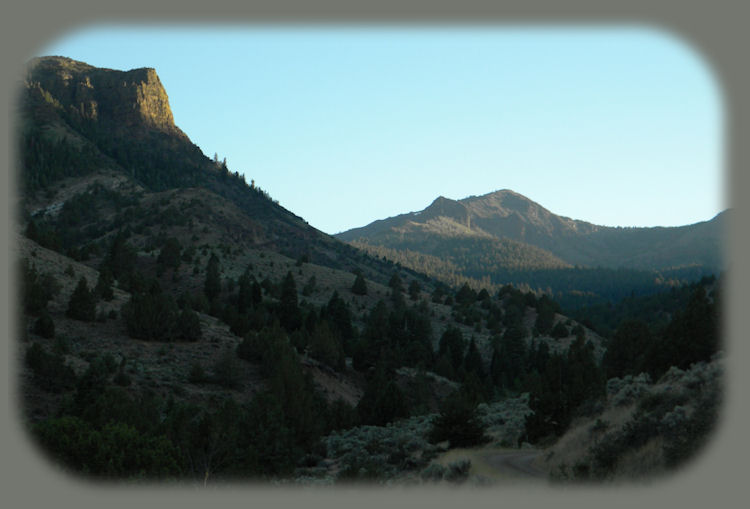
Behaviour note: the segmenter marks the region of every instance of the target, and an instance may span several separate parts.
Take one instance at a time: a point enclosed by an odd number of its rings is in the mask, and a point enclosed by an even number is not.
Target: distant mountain
[[[631,228],[602,226],[557,215],[522,195],[509,190],[500,190],[485,195],[453,200],[440,196],[423,210],[376,221],[366,226],[340,233],[335,236],[373,255],[396,261],[406,267],[422,271],[446,283],[454,285],[465,283],[495,289],[505,284],[550,293],[567,309],[616,301],[626,296],[652,293],[665,287],[697,280],[706,275],[717,274],[725,268],[722,251],[726,227],[726,211],[709,221],[679,227]]]
[[[715,271],[723,267],[721,252],[725,226],[725,212],[709,221],[681,227],[627,228],[607,227],[556,215],[526,197],[509,190],[500,190],[481,196],[473,196],[457,201],[440,196],[424,210],[373,222],[365,227],[352,229],[337,235],[343,241],[359,241],[398,249],[408,244],[410,249],[433,255],[440,242],[449,242],[456,237],[494,239],[501,242],[517,241],[537,250],[530,263],[537,268],[570,265],[648,270],[660,270],[691,266],[702,266]],[[508,265],[530,265],[519,260],[507,260]],[[528,254],[519,249],[516,254],[524,258]],[[538,255],[541,249],[548,253],[546,257]],[[484,251],[476,256],[485,256]]]

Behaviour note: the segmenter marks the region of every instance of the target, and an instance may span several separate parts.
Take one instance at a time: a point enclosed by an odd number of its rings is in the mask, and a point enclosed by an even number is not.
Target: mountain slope
[[[232,172],[223,164],[206,157],[174,123],[166,92],[153,68],[122,71],[96,68],[64,57],[42,57],[30,62],[21,95],[20,127],[22,203],[21,215],[27,222],[34,213],[38,221],[45,221],[42,211],[59,211],[67,199],[96,180],[108,187],[134,192],[155,193],[171,189],[203,189],[234,204],[253,226],[250,245],[274,250],[293,258],[303,258],[332,267],[352,269],[359,264],[357,251],[319,231],[280,205],[258,186],[248,185],[238,172]],[[377,260],[370,260],[369,276],[384,281],[390,276],[390,266]],[[97,240],[96,236],[86,239],[91,243]]]
[[[437,228],[430,226],[437,222],[456,224],[463,228],[465,237],[470,235],[514,240],[548,252],[566,265],[647,270],[660,270],[701,264],[713,271],[723,267],[721,256],[721,242],[724,237],[725,212],[710,221],[679,227],[649,228],[618,228],[601,226],[556,215],[522,195],[509,190],[500,190],[481,196],[473,196],[458,201],[440,197],[424,210],[379,221],[338,234],[338,238],[347,241],[357,240],[396,249],[410,234],[416,237],[408,248],[434,255],[434,245],[456,235],[446,228]],[[415,234],[426,230],[435,237],[429,242]],[[534,268],[546,268],[545,263],[540,263]],[[417,244],[425,245],[421,250]]]

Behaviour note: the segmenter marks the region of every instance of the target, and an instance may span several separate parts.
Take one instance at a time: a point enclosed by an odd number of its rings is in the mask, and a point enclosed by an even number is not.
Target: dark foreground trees
[[[458,390],[448,397],[442,404],[440,413],[434,420],[429,436],[429,440],[434,443],[448,440],[451,447],[469,447],[481,444],[489,440],[485,435],[485,426],[482,422],[477,409],[477,401],[464,391]]]

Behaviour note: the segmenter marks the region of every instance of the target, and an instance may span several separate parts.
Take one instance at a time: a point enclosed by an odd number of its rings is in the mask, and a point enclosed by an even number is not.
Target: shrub
[[[433,463],[420,472],[420,476],[423,480],[428,481],[442,481],[446,474],[446,468],[438,463]]]
[[[188,375],[188,380],[190,383],[197,384],[204,383],[207,379],[206,374],[202,366],[199,363],[195,362],[191,366],[190,371]]]
[[[557,339],[563,338],[568,336],[569,334],[567,327],[561,322],[558,322],[553,328],[551,332],[550,331],[550,336]]]
[[[113,380],[113,382],[117,385],[125,387],[130,385],[131,384],[131,380],[129,376],[125,373],[123,371],[119,371],[115,376]]]
[[[34,343],[26,352],[25,360],[27,365],[32,371],[34,375],[34,381],[44,390],[49,392],[58,393],[74,387],[76,382],[76,377],[71,367],[65,364],[63,356],[48,353],[43,349],[39,343]]]
[[[33,329],[34,333],[39,335],[47,339],[54,338],[55,334],[55,329],[54,322],[49,314],[45,310],[40,317],[36,321]]]
[[[46,309],[47,304],[52,297],[57,294],[60,288],[54,277],[49,274],[40,274],[35,268],[27,259],[23,259],[21,263],[21,285],[22,299],[24,312],[30,314],[38,316]]]
[[[221,355],[214,365],[213,370],[213,376],[212,381],[226,388],[236,388],[239,384],[239,371],[234,354],[229,350],[225,350]]]
[[[463,459],[455,462],[451,462],[448,466],[444,477],[446,480],[454,482],[460,482],[464,481],[468,477],[471,466],[471,461],[467,459]]]

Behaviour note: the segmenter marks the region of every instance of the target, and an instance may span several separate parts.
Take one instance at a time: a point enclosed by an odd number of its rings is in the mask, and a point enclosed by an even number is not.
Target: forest
[[[114,282],[132,295],[120,312],[129,336],[139,340],[177,343],[201,340],[200,312],[224,321],[241,342],[212,366],[191,365],[186,382],[197,386],[211,384],[227,388],[227,396],[207,407],[182,401],[178,394],[165,400],[147,391],[135,394],[127,389],[130,383],[126,359],[103,352],[93,355],[87,369],[78,376],[66,362],[66,338],[55,335],[55,324],[46,308],[58,287],[52,274],[40,273],[28,259],[23,264],[23,312],[32,319],[32,334],[49,340],[33,341],[24,360],[40,390],[64,395],[53,415],[33,424],[33,433],[44,448],[70,468],[90,476],[185,479],[285,478],[326,457],[326,444],[335,433],[370,426],[384,427],[421,418],[416,434],[423,449],[436,454],[438,444],[447,440],[451,447],[475,446],[488,442],[480,409],[527,395],[529,411],[516,443],[547,444],[564,434],[573,419],[594,412],[606,394],[607,380],[646,373],[656,381],[673,366],[683,369],[708,360],[719,350],[717,281],[708,278],[679,292],[671,291],[638,303],[632,298],[610,315],[619,317],[602,358],[598,360],[582,326],[555,319],[561,308],[554,300],[506,285],[494,294],[465,285],[456,290],[441,284],[425,294],[415,278],[407,287],[396,272],[388,282],[389,294],[367,310],[359,327],[346,300],[335,290],[320,307],[299,300],[316,281],[297,281],[291,271],[278,281],[256,279],[249,268],[230,287],[220,278],[219,257],[212,253],[206,266],[202,292],[175,297],[161,290],[158,278],[145,277],[132,264],[133,256],[126,235],[116,235],[99,268],[99,279],[91,289],[82,277],[69,299],[66,316],[76,321],[110,320],[96,314],[97,303],[110,298]],[[300,363],[308,355],[333,371],[354,371],[364,382],[363,394],[356,405],[325,401]],[[391,470],[425,469],[430,454],[415,462],[406,451],[396,451],[382,465],[362,458],[339,473],[339,480],[369,480],[383,478]],[[429,302],[448,306],[453,321],[490,337],[489,362],[484,362],[474,337],[451,324],[436,338]],[[231,392],[247,362],[259,365],[266,387],[245,403],[239,403]],[[407,393],[395,383],[397,369],[413,367],[422,379],[421,390]],[[437,403],[426,380],[428,371],[455,383],[455,391]],[[160,252],[158,266],[173,267],[181,262],[174,239],[166,240]],[[366,280],[354,273],[349,293],[361,295],[369,292]],[[574,336],[568,350],[554,349],[554,341]],[[536,316],[531,329],[524,324],[523,316]],[[672,316],[666,322],[656,308]]]

